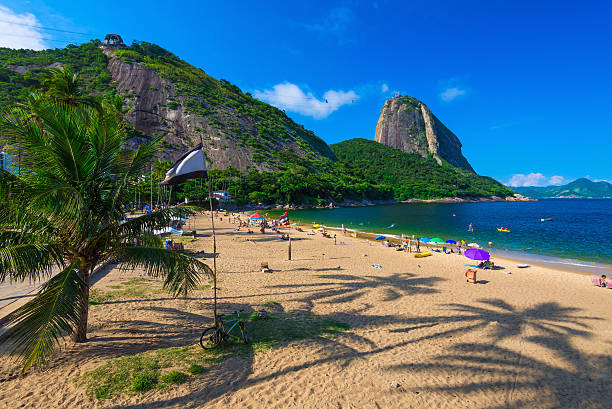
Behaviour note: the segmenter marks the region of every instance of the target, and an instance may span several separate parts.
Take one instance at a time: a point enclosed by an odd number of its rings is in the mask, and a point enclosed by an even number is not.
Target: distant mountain
[[[512,187],[513,191],[532,198],[552,198],[571,197],[576,198],[580,197],[589,198],[612,198],[612,184],[605,182],[594,182],[585,178],[580,178],[562,186],[532,187]]]
[[[408,153],[415,153],[423,157],[432,156],[440,164],[445,161],[456,167],[470,171],[474,171],[461,151],[462,145],[457,136],[444,125],[429,109],[424,103],[412,97],[406,96],[397,96],[386,101],[382,109],[376,126],[375,141]]]

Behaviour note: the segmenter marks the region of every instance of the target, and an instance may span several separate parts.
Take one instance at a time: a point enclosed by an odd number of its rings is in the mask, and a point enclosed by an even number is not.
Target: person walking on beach
[[[336,235],[335,233],[333,237],[334,239],[334,245],[338,244],[337,243]]]

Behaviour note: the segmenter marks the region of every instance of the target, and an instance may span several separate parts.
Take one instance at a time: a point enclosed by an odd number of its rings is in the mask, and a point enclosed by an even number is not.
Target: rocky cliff
[[[473,169],[461,152],[462,145],[457,136],[446,127],[441,121],[436,118],[425,104],[415,98],[406,96],[399,96],[387,100],[382,109],[376,126],[375,141],[388,146],[410,153],[416,153],[424,157],[431,155],[440,163],[444,160],[456,167],[472,171]]]
[[[215,168],[224,169],[231,166],[243,171],[251,169],[274,170],[284,167],[283,155],[294,155],[308,160],[323,156],[333,159],[333,154],[325,142],[287,117],[283,111],[255,99],[227,81],[214,79],[201,70],[190,65],[158,46],[147,43],[137,43],[125,50],[104,49],[104,53],[108,58],[108,69],[112,75],[111,83],[118,92],[122,94],[131,110],[127,118],[134,128],[146,135],[160,135],[164,137],[165,148],[162,154],[163,159],[174,159],[203,139],[208,159]],[[129,141],[136,146],[143,136],[135,136]]]
[[[283,111],[254,98],[226,80],[217,80],[157,45],[144,42],[136,42],[129,47],[115,48],[104,47],[98,40],[76,46],[71,45],[63,49],[45,50],[41,51],[0,49],[0,106],[23,101],[30,87],[37,85],[39,75],[45,68],[70,64],[83,78],[85,86],[93,93],[106,95],[121,94],[130,110],[126,118],[131,126],[129,144],[132,148],[154,136],[163,136],[164,148],[160,154],[161,159],[174,160],[188,149],[198,144],[202,138],[211,168],[225,169],[231,166],[240,170],[282,170],[293,160],[336,159],[327,144],[310,131],[292,121]]]

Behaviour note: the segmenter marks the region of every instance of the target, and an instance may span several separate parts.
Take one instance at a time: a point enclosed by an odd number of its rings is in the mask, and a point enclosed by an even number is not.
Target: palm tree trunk
[[[85,270],[83,278],[84,284],[82,292],[80,311],[80,320],[78,325],[75,330],[72,334],[71,338],[73,342],[78,343],[87,341],[88,310],[89,306],[89,295],[90,289],[89,284],[91,271],[93,270],[93,266],[91,269],[83,269]]]

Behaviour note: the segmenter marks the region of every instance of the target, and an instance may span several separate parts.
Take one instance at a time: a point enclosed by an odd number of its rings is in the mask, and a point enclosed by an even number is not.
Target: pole
[[[288,247],[288,260],[291,260],[292,259],[291,248],[291,238],[289,238]]]
[[[153,209],[153,164],[151,164],[151,168],[150,187],[150,202],[151,212]]]
[[[216,235],[214,221],[214,213],[212,199],[212,181],[210,177],[208,177],[209,184],[209,201],[211,216],[211,222],[213,237],[213,287],[214,313],[213,320],[216,326],[217,308],[217,280],[216,257]],[[202,155],[203,169],[206,169],[205,159],[202,136],[200,135]],[[201,178],[202,182],[203,184],[203,178]]]

